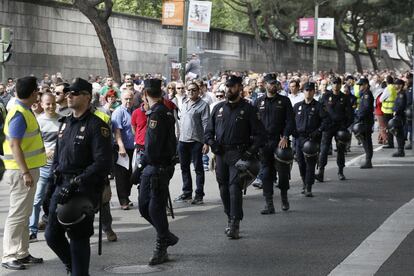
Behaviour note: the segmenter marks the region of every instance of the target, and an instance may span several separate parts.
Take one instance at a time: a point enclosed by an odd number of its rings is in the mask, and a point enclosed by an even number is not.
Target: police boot
[[[153,255],[149,262],[149,265],[156,265],[161,264],[168,261],[167,247],[168,247],[167,243],[167,239],[165,239],[157,238],[157,239]]]
[[[179,239],[177,236],[170,232],[169,232],[168,236],[166,240],[166,243],[167,247],[169,246],[173,246],[178,243]]]
[[[281,190],[281,203],[282,201],[281,206],[282,210],[285,211],[289,210],[290,207],[287,194],[287,190]]]
[[[322,167],[320,168],[319,169],[319,170],[317,174],[315,174],[315,179],[319,181],[320,182],[324,182],[324,168]]]
[[[400,149],[391,156],[393,157],[404,157],[405,155],[404,149]]]
[[[230,228],[228,234],[227,232],[227,236],[231,239],[238,239],[240,238],[239,233],[239,228],[240,220],[236,219],[232,219],[230,223]]]
[[[227,236],[230,231],[231,220],[229,216],[227,226],[226,225],[225,230],[224,232]]]
[[[271,197],[267,197],[266,199],[266,203],[265,207],[261,212],[262,215],[273,214],[275,214],[275,210],[273,202],[273,198]]]
[[[306,188],[305,181],[304,177],[301,177],[303,182],[303,184],[301,194],[305,194]]]
[[[338,169],[338,179],[342,181],[345,180],[346,180],[346,178],[343,173],[343,168],[344,167]]]
[[[368,169],[373,168],[372,163],[370,159],[366,159],[365,163],[360,166],[360,169]]]
[[[312,185],[307,185],[306,188],[305,196],[308,197],[313,197],[312,190]]]

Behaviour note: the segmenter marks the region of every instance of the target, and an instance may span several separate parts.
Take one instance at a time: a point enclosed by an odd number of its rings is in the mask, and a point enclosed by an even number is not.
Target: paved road
[[[241,224],[241,234],[243,238],[237,241],[228,240],[222,231],[226,221],[219,199],[217,186],[213,172],[208,172],[206,176],[206,196],[204,205],[195,207],[187,204],[175,204],[176,219],[170,222],[171,230],[181,238],[179,243],[169,251],[172,261],[160,267],[153,275],[327,275],[332,271],[332,275],[373,275],[369,271],[377,271],[377,275],[414,275],[413,257],[414,235],[411,231],[414,227],[403,218],[412,215],[410,211],[402,211],[403,217],[391,216],[392,229],[384,222],[402,206],[414,198],[414,156],[409,152],[407,158],[395,159],[390,158],[392,150],[379,149],[374,154],[374,170],[359,170],[359,162],[362,149],[354,144],[347,158],[348,166],[344,171],[349,180],[337,181],[334,157],[330,157],[330,162],[327,171],[327,181],[314,186],[315,198],[306,198],[301,195],[297,166],[293,167],[290,195],[291,210],[287,212],[280,211],[280,196],[275,196],[275,204],[279,209],[275,215],[263,216],[258,213],[264,205],[261,191],[250,188],[244,202],[245,218]],[[91,275],[113,275],[118,271],[130,272],[147,269],[146,264],[152,252],[155,232],[140,216],[136,207],[129,211],[121,211],[114,194],[112,206],[112,212],[114,219],[114,228],[120,240],[115,243],[103,242],[103,256],[97,256],[97,236],[92,237],[92,247]],[[44,264],[30,267],[26,272],[11,272],[0,268],[0,275],[65,275],[61,264],[47,246],[42,233],[39,234],[40,241],[31,245],[31,251],[34,256],[41,256],[46,259]],[[7,187],[0,187],[0,235],[2,235],[5,218],[8,210],[8,200]],[[385,233],[383,229],[401,234],[401,244],[394,240],[388,240],[385,234],[370,244],[368,254],[363,242],[371,235]],[[173,197],[180,193],[181,184],[179,168],[177,169],[171,184],[171,192]],[[352,256],[357,255],[361,264],[353,264]],[[136,189],[132,197],[136,206]],[[389,252],[389,256],[384,257],[382,252]],[[127,269],[120,266],[134,266]]]

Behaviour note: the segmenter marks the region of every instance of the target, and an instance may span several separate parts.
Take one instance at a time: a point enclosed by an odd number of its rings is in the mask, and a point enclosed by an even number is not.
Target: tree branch
[[[247,12],[237,8],[227,0],[223,0],[225,4],[227,4],[229,6],[234,10],[243,14],[249,15],[248,14]],[[230,1],[234,1],[232,0],[230,0]]]

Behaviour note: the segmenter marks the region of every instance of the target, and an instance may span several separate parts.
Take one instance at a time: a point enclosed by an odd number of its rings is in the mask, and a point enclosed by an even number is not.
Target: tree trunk
[[[358,72],[363,73],[363,69],[361,60],[359,52],[359,50],[355,49],[357,50],[351,51],[351,55],[353,56],[357,70]]]
[[[375,55],[372,49],[368,48],[370,49],[367,49],[369,56],[371,60],[373,66],[373,70],[378,70],[378,65],[377,61],[375,57]]]
[[[342,74],[345,73],[346,69],[346,58],[345,53],[346,47],[346,43],[342,36],[341,37],[341,32],[340,27],[335,24],[334,31],[334,36],[337,48],[338,61],[338,65],[337,69],[338,73]]]

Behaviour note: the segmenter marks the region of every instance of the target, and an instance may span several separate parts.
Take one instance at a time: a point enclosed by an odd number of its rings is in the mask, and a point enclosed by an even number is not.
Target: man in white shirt
[[[304,94],[300,91],[299,90],[299,81],[297,80],[291,80],[289,83],[289,88],[290,92],[288,96],[292,104],[293,107],[295,104],[304,100]]]

